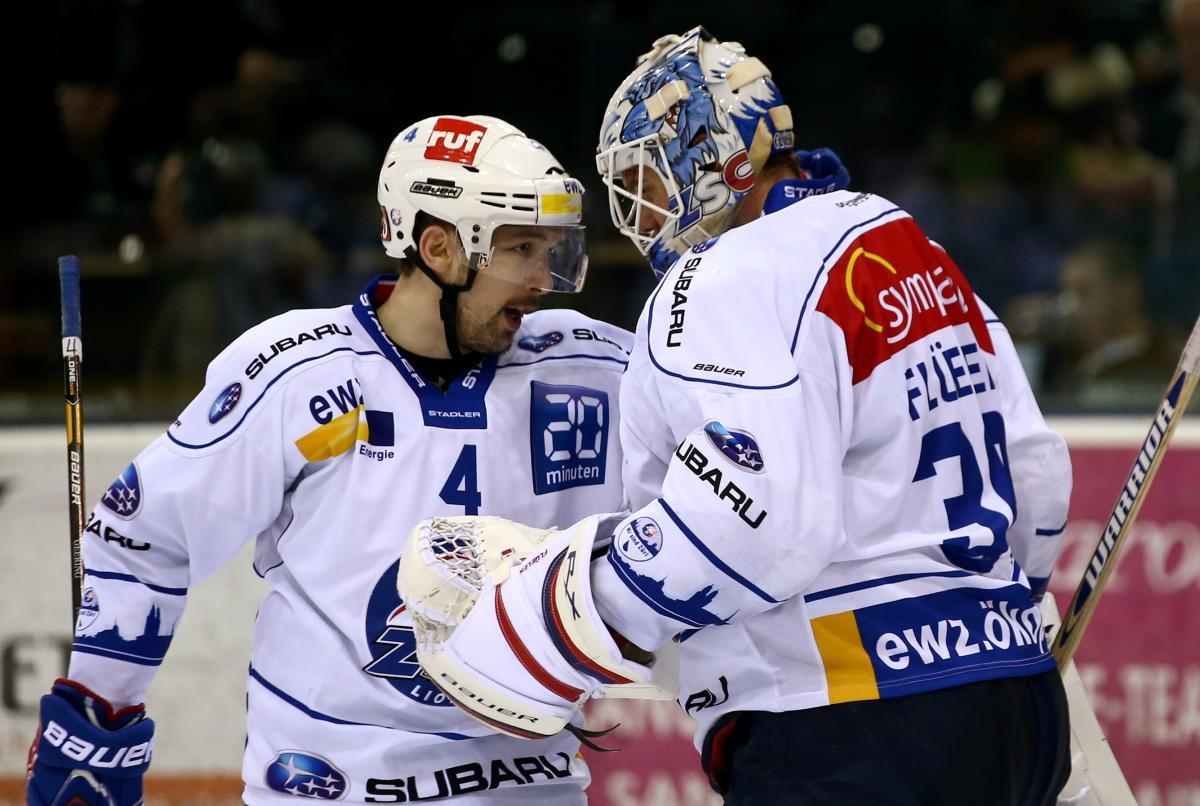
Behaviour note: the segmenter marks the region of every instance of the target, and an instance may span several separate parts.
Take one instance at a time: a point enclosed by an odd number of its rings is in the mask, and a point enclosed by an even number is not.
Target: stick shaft
[[[1198,319],[1186,344],[1182,356],[1118,498],[1108,518],[1102,535],[1088,562],[1081,580],[1067,609],[1051,650],[1061,670],[1065,670],[1079,644],[1109,577],[1127,542],[1133,524],[1160,465],[1175,429],[1185,410],[1200,377],[1200,319]]]
[[[62,355],[63,359],[68,471],[68,495],[72,606],[72,635],[80,606],[84,572],[82,556],[82,537],[85,526],[84,495],[84,461],[83,416],[81,387],[82,341],[80,302],[80,263],[76,256],[65,256],[58,259],[62,309]]]

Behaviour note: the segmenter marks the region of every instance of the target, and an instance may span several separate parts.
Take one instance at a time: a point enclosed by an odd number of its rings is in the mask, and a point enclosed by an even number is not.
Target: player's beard
[[[485,310],[479,310],[469,295],[459,295],[456,316],[459,347],[462,352],[486,353],[500,353],[511,347],[515,333],[509,326],[509,313],[514,307],[523,311],[536,307],[536,301],[532,300],[511,301],[504,307],[497,309],[490,305]]]

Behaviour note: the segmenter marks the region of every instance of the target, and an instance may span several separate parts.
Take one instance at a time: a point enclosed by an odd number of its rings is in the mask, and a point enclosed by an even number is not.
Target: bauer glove
[[[153,746],[154,722],[146,718],[143,705],[131,706],[115,712],[109,703],[80,684],[60,678],[54,683],[51,693],[41,698],[39,732],[31,747],[27,772],[27,803],[33,806],[137,806],[143,803],[143,777],[150,764]]]

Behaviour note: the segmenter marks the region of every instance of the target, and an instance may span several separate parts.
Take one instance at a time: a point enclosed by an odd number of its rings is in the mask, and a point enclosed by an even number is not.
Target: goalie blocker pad
[[[500,732],[524,738],[538,738],[553,735],[566,728],[585,700],[608,686],[645,686],[651,679],[650,668],[624,658],[593,606],[589,566],[600,518],[593,515],[555,534],[500,583],[486,578],[475,607],[443,642],[425,640],[418,629],[418,659],[429,677],[453,701],[479,721]]]

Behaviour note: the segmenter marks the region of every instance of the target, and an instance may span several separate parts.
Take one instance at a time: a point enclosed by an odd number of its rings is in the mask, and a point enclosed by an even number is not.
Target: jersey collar
[[[377,276],[365,286],[353,305],[353,312],[379,350],[393,365],[418,399],[425,426],[438,428],[482,430],[487,428],[486,393],[495,375],[498,355],[490,354],[483,356],[477,365],[450,384],[444,392],[422,377],[384,330],[376,315],[376,307],[389,297],[397,282],[397,274]]]

